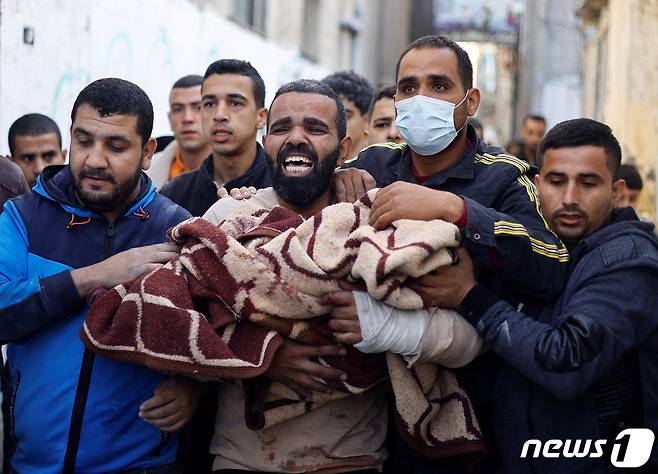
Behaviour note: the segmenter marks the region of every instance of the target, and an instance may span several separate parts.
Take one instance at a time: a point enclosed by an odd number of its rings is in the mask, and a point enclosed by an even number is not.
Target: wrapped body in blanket
[[[254,379],[265,372],[285,337],[311,346],[336,343],[326,321],[330,308],[319,303],[322,296],[339,289],[338,281],[359,282],[371,297],[396,308],[412,310],[425,307],[421,297],[405,285],[407,281],[453,262],[455,248],[459,245],[459,232],[454,225],[441,221],[397,221],[391,227],[379,232],[366,224],[375,189],[354,204],[338,203],[307,219],[277,205],[276,195],[270,187],[248,201],[220,200],[204,217],[221,225],[195,217],[170,230],[171,239],[184,245],[179,257],[160,269],[102,295],[93,305],[80,335],[88,348],[107,356],[149,366],[153,369],[215,380]],[[381,398],[375,395],[380,387],[393,386],[397,427],[415,448],[428,455],[439,457],[479,453],[485,448],[467,395],[451,372],[428,362],[410,366],[397,354],[365,354],[349,346],[346,356],[327,358],[320,362],[346,372],[347,380],[327,383],[334,391],[303,400],[285,386],[276,383],[248,393],[247,423],[253,429],[273,429],[311,412],[315,413],[349,398],[355,409],[375,413],[369,424],[386,417]],[[324,468],[332,469],[332,458],[353,459],[352,468],[372,467],[382,460],[383,426],[374,424],[378,436],[366,436],[357,443],[366,445],[343,453],[322,454]],[[226,408],[245,396],[237,384],[221,390],[218,423],[224,417],[223,438],[242,433],[231,433],[230,424],[243,416]],[[245,468],[243,464],[226,456],[214,468]],[[271,470],[279,455],[270,449],[272,463],[259,466],[261,470]],[[359,449],[378,453],[379,459],[360,455]],[[262,447],[267,445],[263,437],[253,434]]]

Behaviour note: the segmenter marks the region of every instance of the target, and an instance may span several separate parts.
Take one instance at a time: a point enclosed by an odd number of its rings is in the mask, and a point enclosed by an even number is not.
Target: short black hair
[[[537,114],[529,114],[524,117],[523,122],[524,126],[528,120],[539,121],[543,122],[545,126],[546,120],[544,116]]]
[[[214,74],[222,75],[229,74],[235,74],[244,76],[251,79],[255,102],[258,108],[264,108],[266,91],[264,82],[261,76],[256,69],[252,66],[250,62],[236,59],[222,59],[212,63],[207,69],[203,77],[204,82],[210,76]]]
[[[18,118],[10,127],[8,134],[8,142],[11,156],[15,155],[15,146],[16,136],[31,136],[31,137],[53,133],[56,135],[59,148],[62,149],[62,142],[61,133],[56,123],[50,118],[44,115],[37,113],[30,113]]]
[[[75,122],[77,111],[81,105],[86,104],[96,109],[102,117],[117,115],[129,115],[137,117],[137,131],[142,139],[142,145],[146,144],[151,137],[154,115],[152,103],[146,93],[138,86],[128,81],[117,78],[104,78],[95,81],[86,86],[78,95],[72,108],[71,117],[72,123]]]
[[[624,180],[628,189],[641,191],[643,188],[643,181],[641,176],[637,169],[634,165],[630,164],[624,164],[620,166],[617,178]]]
[[[332,74],[321,80],[334,90],[338,96],[343,97],[353,102],[356,106],[361,114],[364,115],[368,112],[374,91],[372,86],[366,78],[352,71],[341,71]]]
[[[181,88],[189,88],[199,86],[201,86],[203,82],[203,77],[199,75],[188,75],[179,79],[173,84],[172,89]]]
[[[396,64],[396,84],[398,77],[401,62],[408,52],[414,49],[431,48],[450,48],[455,54],[457,59],[458,71],[463,87],[467,90],[473,88],[473,67],[467,52],[455,42],[444,36],[432,35],[428,35],[417,39],[403,50]]]
[[[619,172],[622,155],[621,148],[610,127],[595,120],[584,118],[580,118],[560,122],[548,131],[539,145],[536,156],[536,164],[541,171],[544,153],[548,150],[569,147],[576,147],[589,145],[604,148],[607,160],[607,165],[614,180]]]
[[[346,112],[341,100],[335,91],[324,82],[311,79],[301,79],[284,84],[278,89],[270,106],[270,111],[277,98],[284,94],[296,92],[299,93],[318,94],[326,96],[330,98],[335,102],[337,110],[336,117],[336,124],[339,142],[345,138],[347,131],[347,123]],[[268,113],[267,124],[267,129],[269,134],[270,116]]]
[[[368,110],[369,118],[370,122],[372,119],[372,113],[374,109],[376,103],[381,100],[387,98],[394,99],[396,89],[396,85],[382,85],[374,94]]]

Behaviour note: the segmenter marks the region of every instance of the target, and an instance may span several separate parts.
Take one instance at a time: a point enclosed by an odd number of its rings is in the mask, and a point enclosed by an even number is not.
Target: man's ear
[[[257,129],[261,129],[262,128],[266,125],[267,121],[268,109],[266,108],[262,108],[257,111],[258,116],[257,121]]]
[[[351,150],[352,140],[350,136],[346,136],[339,144],[339,156],[337,162],[337,167],[341,167],[349,155]]]
[[[624,205],[624,200],[627,188],[626,183],[624,179],[617,179],[613,184],[613,205],[616,207],[620,207]]]
[[[143,148],[143,152],[142,169],[145,171],[149,169],[151,165],[151,161],[157,147],[157,142],[155,138],[151,137],[148,141]]]
[[[67,155],[68,151],[67,149],[63,149],[59,152],[61,152],[62,159],[62,163],[66,163],[67,161]]]
[[[478,110],[481,98],[479,88],[471,88],[470,92],[466,101],[467,110],[468,116],[474,116]]]
[[[173,132],[174,130],[172,119],[172,113],[170,110],[167,114],[168,119],[170,126],[171,131]]]
[[[534,177],[534,183],[539,197],[541,197],[540,194],[540,189],[541,173],[537,173]]]

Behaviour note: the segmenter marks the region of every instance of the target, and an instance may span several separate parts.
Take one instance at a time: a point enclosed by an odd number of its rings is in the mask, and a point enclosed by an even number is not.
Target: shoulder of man
[[[391,143],[382,143],[368,146],[361,151],[358,156],[344,162],[341,168],[355,168],[362,169],[369,172],[375,179],[379,183],[383,182],[387,173],[399,163],[403,154],[408,147],[406,143],[401,144]]]
[[[163,187],[168,181],[171,165],[175,158],[178,148],[176,140],[172,140],[163,150],[155,154],[154,155],[151,161],[151,165],[148,170],[145,171],[147,175],[151,178],[158,187]]]
[[[39,194],[31,192],[28,188],[28,191],[11,198],[4,203],[4,208],[11,206],[13,210],[12,212],[23,221],[25,225],[29,225],[34,221],[41,223],[62,218],[60,215],[71,215],[65,212],[59,203],[45,198]],[[0,207],[0,215],[4,209]],[[46,205],[42,207],[45,202]]]
[[[7,197],[13,197],[20,194],[25,191],[27,187],[23,173],[19,166],[9,159],[0,156],[0,187],[6,189],[10,195]]]
[[[612,222],[584,239],[584,246],[587,250],[586,255],[580,262],[589,270],[616,269],[623,267],[633,267],[639,265],[645,266],[658,274],[658,239],[655,233],[653,224],[638,220],[631,208],[613,210]]]
[[[486,177],[490,178],[495,187],[507,187],[510,182],[521,180],[523,181],[524,186],[534,188],[534,177],[538,172],[537,168],[525,161],[513,155],[509,154],[499,147],[486,146],[476,151],[473,156],[475,174],[480,180]]]
[[[152,205],[156,205],[160,213],[160,218],[166,226],[173,226],[193,216],[186,210],[186,209],[172,201],[169,197],[156,193]]]
[[[198,178],[199,170],[188,171],[167,182],[159,191],[159,193],[171,199],[176,202],[178,197],[182,196],[190,192],[195,188],[195,184]]]
[[[247,200],[237,200],[229,196],[218,200],[215,204],[213,204],[203,216],[204,219],[216,225],[220,224],[223,221],[236,209],[241,205],[247,204],[255,208],[261,208],[270,209],[278,205],[278,198],[273,188],[268,188],[260,189]]]
[[[265,189],[272,186],[272,182],[270,172],[266,162],[262,160],[257,160],[245,174],[230,181],[226,182],[223,186],[229,191],[234,188],[247,187],[252,186],[258,189]]]

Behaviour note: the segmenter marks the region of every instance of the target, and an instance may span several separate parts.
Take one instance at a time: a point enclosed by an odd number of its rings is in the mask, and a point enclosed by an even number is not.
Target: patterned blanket
[[[302,400],[284,385],[252,380],[266,371],[284,336],[305,344],[335,344],[326,317],[331,309],[318,302],[323,295],[339,289],[339,279],[361,284],[374,297],[401,309],[418,309],[424,306],[422,298],[405,284],[410,278],[418,277],[453,261],[455,248],[459,243],[459,233],[454,225],[440,221],[421,222],[401,219],[381,232],[367,225],[374,190],[355,204],[343,203],[330,206],[308,219],[278,206],[271,210],[257,209],[247,201],[218,227],[200,218],[191,218],[170,230],[169,238],[184,245],[179,256],[161,268],[103,294],[94,301],[80,334],[84,344],[90,349],[111,358],[142,364],[158,371],[183,374],[207,380],[246,379],[247,423],[255,429],[295,417],[332,399],[379,388],[390,382],[395,396],[398,427],[408,441],[427,456],[441,457],[484,452],[484,444],[468,398],[453,373],[434,365],[420,363],[409,369],[397,354],[368,355],[348,346],[346,356],[321,358],[318,362],[345,371],[346,381],[325,383],[334,390],[330,395],[314,394],[312,399]]]

